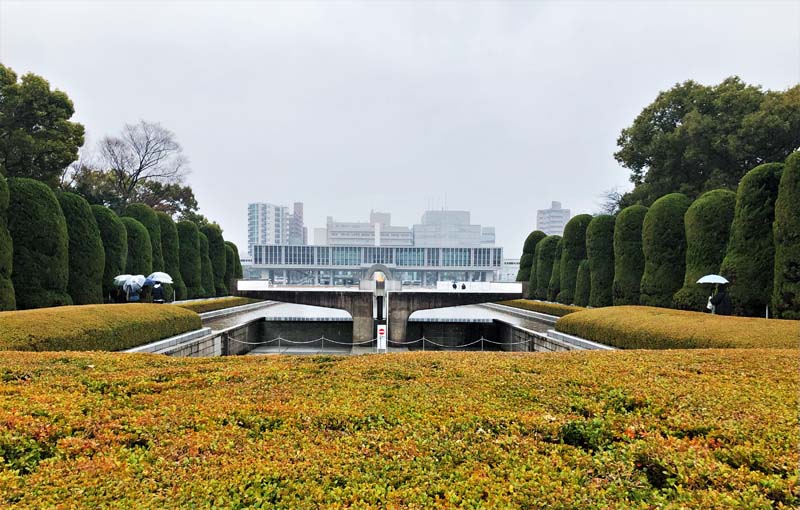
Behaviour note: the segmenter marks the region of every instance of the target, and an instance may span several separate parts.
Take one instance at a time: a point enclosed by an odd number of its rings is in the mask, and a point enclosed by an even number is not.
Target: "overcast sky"
[[[327,214],[342,220],[365,221],[371,209],[391,212],[394,225],[415,224],[427,207],[471,210],[473,223],[494,226],[506,256],[519,255],[524,238],[535,226],[536,211],[559,199],[574,214],[598,211],[601,191],[612,188],[629,189],[628,172],[613,160],[617,136],[659,92],[689,78],[710,85],[732,75],[780,91],[800,82],[800,1],[768,2],[429,2],[232,2],[0,1],[0,61],[19,73],[36,72],[73,98],[77,121],[85,124],[90,144],[138,119],[160,122],[176,134],[191,162],[190,184],[196,193],[202,213],[221,224],[225,237],[246,250],[246,203],[258,201],[286,204],[303,200],[310,241],[314,227],[324,226]]]

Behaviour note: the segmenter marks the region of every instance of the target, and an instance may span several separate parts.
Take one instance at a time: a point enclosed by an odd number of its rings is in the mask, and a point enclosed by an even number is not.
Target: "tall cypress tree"
[[[627,305],[638,305],[640,301],[640,286],[645,264],[642,246],[642,225],[648,209],[640,205],[634,205],[624,209],[617,215],[614,232],[614,263],[613,302],[614,306]]]
[[[203,287],[201,253],[199,231],[195,223],[188,221],[180,221],[177,225],[180,251],[179,254],[180,270],[186,286],[188,299],[194,299],[204,297],[206,293]]]
[[[580,262],[586,258],[586,230],[592,218],[590,214],[581,214],[570,219],[565,226],[563,240],[561,260],[560,291],[557,299],[560,303],[569,305],[573,303],[576,286],[577,273]]]
[[[58,192],[57,197],[66,220],[69,243],[69,270],[68,291],[74,304],[78,305],[85,304],[102,303],[103,299],[102,283],[105,266],[105,254],[98,226],[89,204],[83,197],[72,193],[64,192]]]
[[[183,280],[180,268],[179,251],[179,238],[177,228],[175,223],[170,216],[163,212],[159,211],[155,213],[159,219],[161,236],[161,247],[164,260],[164,270],[172,277],[173,281],[172,287],[175,299],[180,300],[186,299],[187,291],[186,286]]]
[[[125,272],[129,274],[146,276],[153,272],[153,265],[152,258],[153,252],[149,233],[147,229],[143,224],[131,217],[121,217],[121,220],[126,229],[128,247],[126,261]]]
[[[0,311],[11,310],[16,310],[16,303],[12,279],[13,257],[13,249],[12,240],[7,227],[7,209],[9,202],[9,192],[8,185],[4,176],[0,175]]]
[[[129,205],[125,209],[124,216],[133,218],[140,222],[147,230],[151,244],[152,253],[151,257],[152,261],[152,271],[165,271],[163,253],[161,243],[161,235],[160,222],[156,213],[152,208],[145,204],[138,203]]]
[[[202,284],[204,291],[203,297],[215,297],[216,295],[215,275],[213,265],[209,255],[209,244],[208,239],[204,233],[200,231],[199,235],[201,270]]]
[[[795,152],[787,158],[781,179],[775,209],[774,233],[775,253],[773,299],[773,308],[775,316],[784,319],[800,319],[800,211],[800,152]]]
[[[548,287],[551,277],[555,260],[556,248],[561,237],[557,235],[552,235],[545,238],[537,244],[536,255],[537,259],[536,266],[536,284],[534,293],[535,299],[548,300]]]
[[[548,286],[547,300],[552,301],[556,301],[557,297],[560,292],[560,286],[561,264],[563,248],[563,237],[558,240],[554,254],[551,276]]]
[[[615,217],[608,215],[598,215],[592,219],[587,228],[586,235],[586,243],[590,280],[590,294],[588,300],[588,305],[594,307],[601,307],[613,305],[614,255],[614,243]]]
[[[99,205],[92,205],[91,209],[99,230],[104,252],[104,266],[102,282],[102,290],[104,299],[110,299],[110,295],[113,288],[113,277],[125,273],[128,246],[127,231],[121,219],[109,208]]]

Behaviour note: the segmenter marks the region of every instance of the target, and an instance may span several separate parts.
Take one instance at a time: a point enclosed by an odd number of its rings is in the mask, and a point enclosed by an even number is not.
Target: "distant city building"
[[[326,237],[328,246],[405,246],[409,247],[413,245],[412,231],[407,227],[391,226],[391,215],[387,213],[371,211],[369,222],[336,222],[330,215],[327,219]]]
[[[548,235],[563,235],[564,227],[571,217],[570,210],[561,208],[561,203],[557,201],[553,201],[550,209],[537,210],[537,217],[536,228]]]
[[[307,231],[303,223],[303,202],[296,202],[290,214],[288,207],[267,203],[248,203],[248,255],[253,255],[252,247],[256,245],[302,245],[307,244]]]
[[[495,242],[495,227],[481,227],[481,246],[494,246]]]
[[[460,247],[489,246],[494,245],[494,228],[470,224],[470,211],[441,211],[426,211],[421,218],[421,223],[413,225],[413,244],[417,247],[430,247],[437,246]]]
[[[502,261],[502,265],[499,274],[498,281],[503,282],[515,282],[520,266],[520,258],[504,258]]]
[[[313,244],[319,246],[327,246],[327,228],[322,228],[316,227],[313,231],[314,235],[313,236]]]

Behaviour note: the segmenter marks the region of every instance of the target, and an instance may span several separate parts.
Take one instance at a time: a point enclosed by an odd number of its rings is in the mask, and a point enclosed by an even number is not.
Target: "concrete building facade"
[[[536,228],[548,235],[563,235],[564,227],[571,217],[569,209],[562,209],[561,202],[553,201],[550,208],[537,211],[537,217]]]

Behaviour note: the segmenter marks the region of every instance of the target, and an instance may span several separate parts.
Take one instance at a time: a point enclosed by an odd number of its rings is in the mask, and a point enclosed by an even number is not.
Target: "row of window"
[[[268,245],[254,245],[253,250],[254,264],[265,265],[323,265],[357,266],[368,264],[381,264],[410,267],[435,267],[439,266],[450,267],[500,267],[502,260],[502,248],[416,248],[400,247],[294,246]]]

